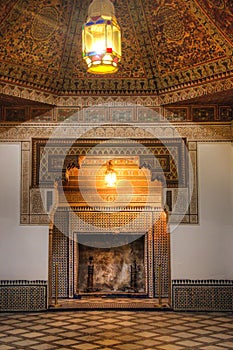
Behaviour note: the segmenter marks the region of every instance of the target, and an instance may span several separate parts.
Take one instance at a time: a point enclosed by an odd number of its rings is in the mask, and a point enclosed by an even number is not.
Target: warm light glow
[[[164,220],[167,220],[167,214],[164,210],[161,214],[161,218]]]
[[[110,0],[93,0],[88,9],[88,17],[87,21],[82,28],[82,47],[83,57],[87,64],[88,69],[86,70],[90,73],[97,74],[115,73],[118,69],[118,64],[121,59],[121,31],[116,19],[115,14],[114,7]]]
[[[116,173],[113,168],[111,159],[110,161],[107,162],[107,169],[105,175],[105,180],[107,187],[115,187],[117,179]]]
[[[105,180],[106,182],[108,187],[114,187],[116,183],[116,173],[112,172],[109,172],[109,173],[105,175]]]

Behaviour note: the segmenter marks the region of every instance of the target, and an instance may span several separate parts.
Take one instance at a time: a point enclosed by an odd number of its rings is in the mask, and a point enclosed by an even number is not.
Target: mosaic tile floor
[[[91,350],[95,349],[108,350],[157,350],[178,350],[189,349],[218,350],[228,350],[233,349],[233,313],[177,313],[169,311],[125,311],[119,310],[111,311],[64,311],[37,313],[0,313],[0,350],[21,349],[43,350],[70,349]]]

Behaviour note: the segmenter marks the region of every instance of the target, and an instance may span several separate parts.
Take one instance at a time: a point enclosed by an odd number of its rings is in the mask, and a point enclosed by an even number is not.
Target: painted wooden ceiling
[[[82,58],[81,45],[81,26],[85,21],[90,0],[0,0],[1,9],[0,16],[0,83],[10,83],[50,92],[59,95],[73,94],[80,95],[94,95],[101,91],[107,91],[109,95],[123,94],[154,94],[159,95],[171,89],[175,90],[187,86],[191,86],[213,80],[225,79],[233,76],[233,0],[113,0],[117,18],[122,29],[122,47],[123,55],[119,70],[116,74],[109,76],[98,76],[87,73],[85,63]],[[224,102],[232,103],[232,89],[224,96]]]

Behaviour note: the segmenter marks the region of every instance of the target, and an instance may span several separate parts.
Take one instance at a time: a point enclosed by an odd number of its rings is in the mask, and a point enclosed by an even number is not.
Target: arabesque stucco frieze
[[[73,124],[54,124],[50,123],[46,124],[41,124],[25,123],[20,125],[14,124],[2,124],[0,127],[0,137],[1,141],[27,141],[32,139],[30,138],[75,138],[96,138],[100,139],[113,138],[154,138],[179,137],[185,137],[190,141],[194,140],[195,141],[232,141],[232,124],[228,123],[204,124],[191,123],[187,124],[178,123],[174,125],[170,124],[161,124],[161,123],[150,125],[141,124],[133,125],[128,124],[116,125],[112,124],[110,125]]]

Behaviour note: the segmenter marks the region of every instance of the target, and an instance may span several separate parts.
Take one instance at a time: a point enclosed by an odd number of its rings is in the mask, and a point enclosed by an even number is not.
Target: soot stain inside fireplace
[[[105,248],[98,245],[95,247],[84,244],[78,244],[78,287],[79,293],[107,293],[145,293],[144,250],[144,236],[140,236],[136,239],[127,244]],[[127,241],[127,237],[121,237],[122,242]],[[99,235],[99,238],[103,240],[103,236]],[[99,239],[98,238],[95,234],[95,239]]]

